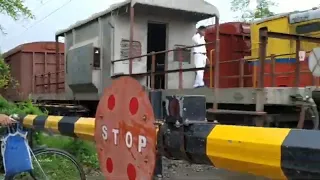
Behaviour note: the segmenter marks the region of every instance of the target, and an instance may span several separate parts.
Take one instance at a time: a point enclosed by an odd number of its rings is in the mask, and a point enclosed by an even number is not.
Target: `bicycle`
[[[66,151],[54,148],[50,148],[43,146],[34,148],[32,138],[33,131],[30,129],[28,129],[28,135],[29,145],[31,149],[34,170],[30,173],[24,173],[5,179],[6,180],[59,180],[63,179],[74,180],[86,180],[86,176],[81,164],[77,161],[75,157]],[[74,171],[70,171],[71,168],[64,168],[61,166],[69,163],[74,167]],[[12,117],[18,124],[20,119],[17,115],[13,115],[9,117]],[[58,167],[59,171],[52,170],[52,165]],[[1,160],[1,166],[2,164],[2,158]],[[72,176],[71,173],[75,173]],[[65,177],[69,175],[71,177]],[[50,169],[45,169],[48,168]],[[59,173],[56,172],[61,172]]]

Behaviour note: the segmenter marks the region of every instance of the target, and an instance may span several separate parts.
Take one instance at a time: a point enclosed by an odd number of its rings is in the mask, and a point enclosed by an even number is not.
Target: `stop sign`
[[[99,103],[96,114],[95,131],[95,141],[101,170],[106,178],[109,180],[141,180],[143,179],[148,180],[152,179],[155,166],[156,152],[156,136],[155,119],[150,101],[148,95],[138,81],[129,77],[120,77],[112,82],[110,87],[105,89],[102,97]]]

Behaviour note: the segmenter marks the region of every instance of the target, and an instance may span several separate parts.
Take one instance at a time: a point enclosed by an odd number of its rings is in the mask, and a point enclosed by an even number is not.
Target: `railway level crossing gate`
[[[248,173],[273,179],[320,179],[320,141],[319,143],[320,132],[315,130],[253,127],[222,125],[206,121],[206,101],[204,96],[171,96],[166,98],[166,104],[164,111],[166,115],[166,119],[159,119],[155,113],[163,99],[157,97],[157,91],[147,92],[137,81],[130,77],[121,77],[113,81],[110,87],[105,89],[98,106],[95,118],[90,118],[59,116],[41,116],[29,115],[21,116],[24,126],[35,130],[48,131],[67,136],[74,137],[95,142],[101,170],[107,179],[147,180],[152,179],[157,163],[161,156],[189,161],[190,163],[205,164],[232,171]]]

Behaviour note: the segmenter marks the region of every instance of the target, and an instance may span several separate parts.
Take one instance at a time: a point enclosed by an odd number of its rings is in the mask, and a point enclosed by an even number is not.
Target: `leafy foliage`
[[[24,4],[24,0],[0,0],[0,13],[6,15],[7,15],[15,20],[15,21],[23,17],[29,19],[33,19],[34,17],[34,16],[29,8]],[[0,24],[0,29],[3,33],[3,28]]]
[[[13,88],[17,86],[18,85],[17,80],[16,82],[12,76],[11,77],[10,69],[9,65],[5,63],[3,59],[0,56],[0,89],[5,89],[11,86]]]
[[[1,96],[0,97],[0,113],[9,115],[12,114],[31,114],[40,115],[44,115],[47,113],[42,112],[39,108],[34,106],[30,100],[25,102],[17,103],[13,103],[8,101]]]
[[[11,17],[15,20],[17,20],[23,16],[29,18],[34,18],[34,15],[33,17],[32,13],[29,8],[24,5],[24,0],[0,0],[0,13],[5,14]]]
[[[277,5],[273,0],[255,0],[257,4],[254,10],[249,9],[250,0],[232,0],[231,5],[231,9],[233,12],[237,12],[241,14],[240,20],[246,22],[251,22],[256,19],[261,18],[263,18],[275,15],[275,13],[270,10],[270,8]]]

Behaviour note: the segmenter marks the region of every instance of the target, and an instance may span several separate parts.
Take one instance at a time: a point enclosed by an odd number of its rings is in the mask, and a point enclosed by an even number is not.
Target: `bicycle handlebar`
[[[9,118],[15,122],[13,123],[21,123],[21,120],[18,114],[13,114],[9,115]]]

